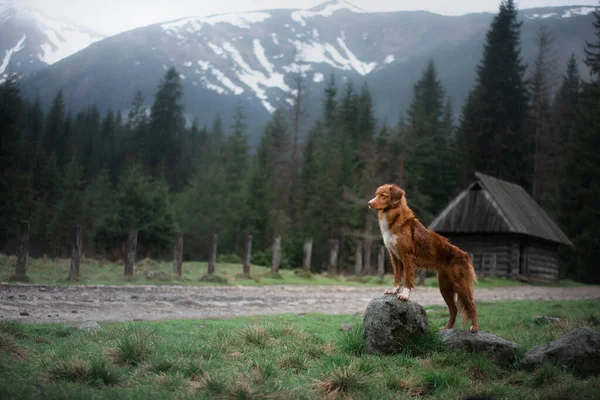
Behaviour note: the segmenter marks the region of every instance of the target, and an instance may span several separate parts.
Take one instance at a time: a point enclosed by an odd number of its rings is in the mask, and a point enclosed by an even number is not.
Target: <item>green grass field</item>
[[[295,285],[308,284],[312,285],[393,286],[393,277],[387,274],[382,281],[373,276],[357,278],[351,276],[345,277],[341,276],[333,277],[326,274],[312,274],[309,279],[303,275],[301,270],[295,269],[281,269],[279,275],[270,274],[270,268],[255,265],[251,267],[250,279],[242,274],[242,265],[236,264],[220,263],[216,265],[216,274],[225,280],[204,282],[200,280],[207,273],[207,262],[184,262],[183,267],[183,279],[175,279],[172,274],[172,263],[145,259],[138,262],[135,268],[135,277],[133,281],[124,281],[123,276],[124,265],[105,261],[91,260],[85,260],[80,269],[80,279],[77,283],[67,281],[70,263],[69,259],[46,260],[42,259],[29,259],[26,275],[31,283],[44,284],[103,284],[108,285],[131,284],[170,284],[199,286],[204,285],[215,285],[232,284],[245,286],[250,285],[269,285],[278,284]],[[16,257],[0,254],[0,280],[9,281],[15,274]],[[495,278],[479,278],[478,287],[520,286],[525,284],[518,281]],[[576,286],[582,285],[572,281],[560,281],[551,286]],[[162,277],[149,279],[145,276],[148,271],[162,272]],[[437,287],[437,281],[435,277],[428,277],[425,282],[425,286]]]
[[[497,366],[484,356],[444,351],[434,330],[447,321],[446,308],[434,307],[427,313],[433,330],[427,341],[406,348],[403,354],[392,356],[363,355],[360,328],[361,319],[355,316],[289,315],[218,320],[193,320],[161,322],[105,323],[98,334],[85,332],[64,324],[24,324],[4,321],[0,323],[0,399],[210,399],[301,399],[324,398],[385,399],[460,399],[470,395],[490,395],[497,399],[591,399],[598,395],[600,377],[580,379],[558,366],[546,364],[530,372],[520,368],[519,359],[527,348],[547,342],[576,327],[597,324],[600,317],[600,301],[547,302],[541,301],[515,301],[478,305],[482,329],[518,343],[521,347],[511,366]],[[563,322],[540,326],[534,323],[533,315],[564,317]],[[340,332],[340,324],[354,324],[355,328],[348,332]]]

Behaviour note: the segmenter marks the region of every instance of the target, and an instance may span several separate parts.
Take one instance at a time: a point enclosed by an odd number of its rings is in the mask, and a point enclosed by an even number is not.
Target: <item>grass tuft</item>
[[[414,335],[398,339],[402,348],[402,354],[411,357],[421,357],[434,352],[443,351],[444,347],[441,336],[439,333],[432,330],[428,330],[423,334]]]
[[[148,332],[144,330],[136,330],[138,331],[125,332],[122,337],[118,339],[115,346],[106,350],[106,355],[113,363],[120,365],[125,365],[136,366],[142,362],[147,360],[153,351],[153,344],[152,335]]]
[[[0,331],[1,333],[5,333],[13,335],[17,333],[23,333],[25,329],[25,325],[20,322],[12,320],[1,320],[0,323]]]
[[[0,351],[4,351],[13,357],[21,360],[25,360],[29,359],[29,354],[14,342],[10,335],[4,332],[0,332]]]
[[[227,278],[217,274],[206,274],[200,278],[201,283],[202,282],[215,283],[220,284],[227,285],[229,282]]]
[[[56,379],[74,382],[85,382],[90,380],[91,372],[90,364],[86,361],[79,358],[78,356],[66,359],[59,359],[54,365],[49,372],[52,377]]]
[[[450,370],[446,369],[440,370],[436,370],[426,369],[422,376],[422,382],[427,389],[434,391],[442,391],[451,388],[455,389],[465,387],[469,383],[468,381],[459,370]]]
[[[367,380],[363,374],[359,369],[356,363],[351,363],[350,365],[336,368],[329,374],[322,377],[314,384],[323,391],[326,395],[335,397],[343,395],[347,395],[355,393],[365,388],[367,384]]]
[[[356,324],[351,330],[340,333],[338,339],[337,344],[339,348],[346,353],[352,355],[359,356],[363,353],[364,349],[363,327],[362,324]]]

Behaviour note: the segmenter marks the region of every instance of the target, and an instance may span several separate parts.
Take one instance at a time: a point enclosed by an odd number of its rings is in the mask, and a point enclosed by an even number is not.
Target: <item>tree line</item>
[[[455,122],[452,102],[438,77],[435,62],[431,59],[413,88],[413,99],[405,115],[393,125],[375,119],[371,94],[367,85],[339,84],[332,74],[322,95],[322,115],[305,130],[306,86],[301,74],[294,77],[291,106],[277,109],[266,125],[256,150],[249,147],[245,111],[240,105],[231,121],[224,121],[218,116],[208,125],[185,121],[180,75],[174,67],[166,72],[150,104],[146,104],[143,94],[137,92],[127,116],[110,110],[102,116],[94,104],[76,113],[66,109],[61,91],[45,114],[38,100],[30,101],[20,96],[18,77],[10,76],[0,87],[1,170],[0,249],[10,249],[19,219],[31,220],[32,255],[66,256],[71,228],[76,222],[84,227],[86,251],[105,257],[120,258],[128,229],[139,230],[139,254],[157,257],[169,254],[174,231],[185,232],[185,259],[207,259],[212,233],[219,233],[219,253],[241,255],[245,235],[253,234],[254,263],[269,263],[272,237],[283,236],[283,265],[301,266],[304,237],[314,238],[313,269],[319,271],[327,265],[328,239],[339,239],[341,268],[352,268],[356,247],[365,245],[366,263],[370,258],[370,245],[379,241],[376,215],[365,206],[379,184],[393,182],[405,187],[409,203],[426,225],[448,200],[471,181],[476,170],[522,185],[554,217],[573,242],[574,250],[565,252],[566,273],[580,280],[599,281],[600,275],[594,264],[600,251],[599,177],[600,79],[600,15],[595,13],[596,43],[582,43],[590,78],[581,78],[574,54],[561,75],[553,54],[552,32],[544,27],[538,32],[536,57],[528,67],[520,56],[520,25],[513,0],[502,1],[488,31],[475,83]]]

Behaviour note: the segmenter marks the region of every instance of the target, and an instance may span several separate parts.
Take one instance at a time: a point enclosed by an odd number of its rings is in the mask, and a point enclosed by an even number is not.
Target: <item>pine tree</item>
[[[65,109],[62,90],[60,90],[54,99],[51,106],[46,120],[44,137],[43,142],[43,147],[46,154],[57,153],[58,160],[58,164],[62,165],[65,161],[62,157],[63,150],[66,145],[63,136],[64,127]]]
[[[152,173],[152,177],[159,178],[163,173],[171,189],[178,191],[182,189],[187,179],[187,172],[182,169],[182,154],[185,143],[185,127],[184,108],[182,103],[183,91],[178,71],[173,66],[166,73],[160,84],[152,106],[148,132],[144,150],[146,165]]]
[[[59,185],[58,198],[52,209],[48,226],[47,237],[50,242],[52,254],[65,256],[69,255],[68,248],[72,226],[82,221],[81,220],[82,203],[81,195],[83,172],[83,168],[74,157],[71,162],[64,167],[64,173],[61,174],[63,178]]]
[[[461,136],[460,142],[470,147],[460,149],[461,154],[469,154],[470,159],[463,163],[464,174],[471,180],[474,169],[530,188],[530,173],[532,141],[524,127],[528,111],[528,97],[524,75],[526,68],[520,56],[520,29],[521,23],[517,21],[517,12],[513,0],[501,1],[499,12],[494,18],[487,34],[482,60],[477,69],[477,82],[463,111],[469,113],[463,115],[459,131]]]
[[[587,43],[585,63],[591,68],[595,80],[583,85],[583,91],[577,93],[576,68],[570,63],[568,75],[560,90],[571,93],[571,99],[578,98],[568,142],[559,195],[559,219],[561,226],[574,245],[572,251],[565,260],[570,275],[578,280],[591,283],[600,283],[600,273],[597,267],[597,261],[600,256],[600,216],[598,212],[598,200],[600,196],[600,187],[597,183],[600,179],[600,154],[597,150],[600,145],[600,137],[597,130],[600,125],[600,77],[598,59],[598,49],[600,49],[600,17],[596,12],[596,30],[598,42],[594,44]]]
[[[595,21],[593,24],[596,30],[596,43],[590,43],[586,41],[585,52],[585,64],[590,68],[592,76],[596,75],[596,78],[600,78],[600,9],[596,9],[593,13],[595,17]]]
[[[99,173],[86,188],[83,195],[82,216],[83,214],[82,222],[87,241],[93,243],[96,249],[105,247],[103,243],[95,243],[95,239],[98,235],[100,228],[107,225],[106,221],[113,218],[116,207],[116,194],[107,170],[103,169]]]
[[[549,206],[541,200],[548,195],[552,183],[550,170],[554,162],[551,158],[552,148],[557,145],[551,120],[551,98],[556,80],[552,73],[556,68],[556,58],[553,45],[554,40],[552,33],[546,25],[542,25],[538,30],[537,39],[537,52],[533,62],[533,67],[529,81],[532,100],[530,122],[533,135],[534,148],[533,154],[532,197],[544,206]]]
[[[407,175],[407,197],[411,197],[413,192],[425,195],[413,200],[414,207],[418,210],[418,216],[426,223],[447,201],[453,190],[453,181],[448,178],[447,170],[452,169],[450,153],[450,138],[448,134],[448,123],[444,101],[445,91],[437,76],[434,60],[430,60],[419,81],[415,84],[413,99],[408,111],[408,122],[406,139]]]

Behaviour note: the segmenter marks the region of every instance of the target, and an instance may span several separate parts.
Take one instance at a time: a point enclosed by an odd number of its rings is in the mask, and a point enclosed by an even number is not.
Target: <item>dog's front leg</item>
[[[404,287],[398,296],[397,296],[399,300],[409,300],[410,295],[411,291],[414,287],[415,260],[414,254],[405,254],[407,255],[402,255],[402,259],[404,267]]]
[[[394,286],[392,290],[386,290],[383,294],[390,294],[397,295],[400,290],[401,280],[403,272],[403,266],[402,261],[396,258],[392,251],[388,249],[394,273]]]

